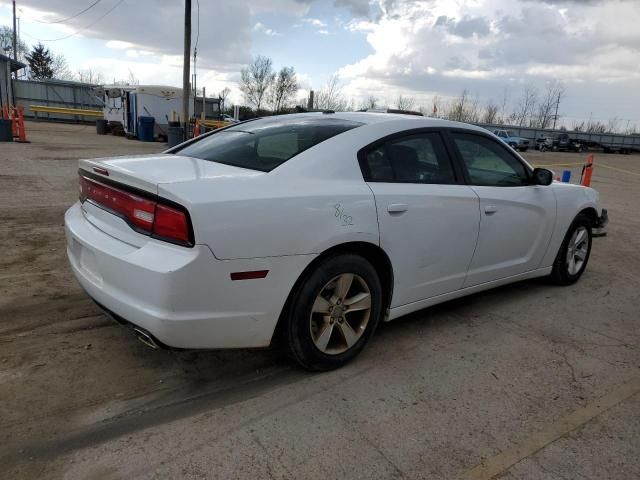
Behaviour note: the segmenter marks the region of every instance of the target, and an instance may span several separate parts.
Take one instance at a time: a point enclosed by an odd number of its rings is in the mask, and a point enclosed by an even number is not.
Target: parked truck
[[[492,132],[501,139],[505,143],[513,148],[522,152],[527,151],[530,145],[530,141],[526,139],[520,137],[510,130],[497,129]]]
[[[572,138],[566,133],[561,133],[552,138],[551,145],[551,150],[558,151],[582,152],[586,147],[583,142],[577,139]]]

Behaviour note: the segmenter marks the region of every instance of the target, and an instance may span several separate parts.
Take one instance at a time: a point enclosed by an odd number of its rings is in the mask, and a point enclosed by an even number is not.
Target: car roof
[[[286,117],[302,118],[317,117],[319,116],[362,123],[367,125],[405,121],[405,126],[410,122],[413,123],[410,128],[438,127],[459,128],[479,131],[486,133],[486,130],[471,124],[451,121],[437,118],[405,114],[388,113],[378,112],[336,112],[329,111],[325,112],[311,112],[296,114],[290,114]]]

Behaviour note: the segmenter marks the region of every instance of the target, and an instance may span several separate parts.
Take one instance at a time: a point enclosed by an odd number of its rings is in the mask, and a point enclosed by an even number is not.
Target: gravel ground
[[[96,135],[94,126],[26,123],[31,144],[0,144],[0,348],[0,478],[324,478],[550,478],[623,479],[640,478],[640,299],[640,217],[637,212],[640,195],[640,156],[597,154],[593,185],[600,191],[611,218],[608,236],[596,240],[587,272],[577,285],[561,288],[538,281],[523,282],[426,309],[384,326],[358,360],[338,371],[314,375],[302,371],[272,351],[167,352],[150,350],[99,313],[75,281],[67,265],[62,214],[77,198],[77,158],[158,152],[166,145]],[[574,181],[586,154],[526,152],[527,160],[557,170],[572,169]]]

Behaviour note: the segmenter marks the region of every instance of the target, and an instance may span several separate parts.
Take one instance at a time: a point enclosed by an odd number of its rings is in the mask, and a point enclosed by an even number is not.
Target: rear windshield
[[[361,125],[362,123],[332,118],[320,117],[287,118],[287,116],[261,119],[236,125],[203,138],[176,152],[180,154],[234,166],[268,172],[305,150],[341,133]]]

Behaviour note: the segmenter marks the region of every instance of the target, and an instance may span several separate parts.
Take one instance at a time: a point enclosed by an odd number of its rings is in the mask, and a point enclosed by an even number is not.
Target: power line
[[[62,37],[51,39],[41,39],[24,32],[23,33],[29,37],[33,38],[42,42],[50,42],[64,40],[74,36],[93,26],[101,20],[108,15],[120,5],[125,1],[123,0],[119,0],[112,8],[107,11],[102,15],[90,23],[78,30],[68,35]]]
[[[79,16],[86,12],[95,6],[103,0],[96,0],[91,4],[87,7],[81,11],[69,17],[63,19],[52,21],[47,21],[35,20],[36,22],[46,24],[54,24],[63,23]]]

